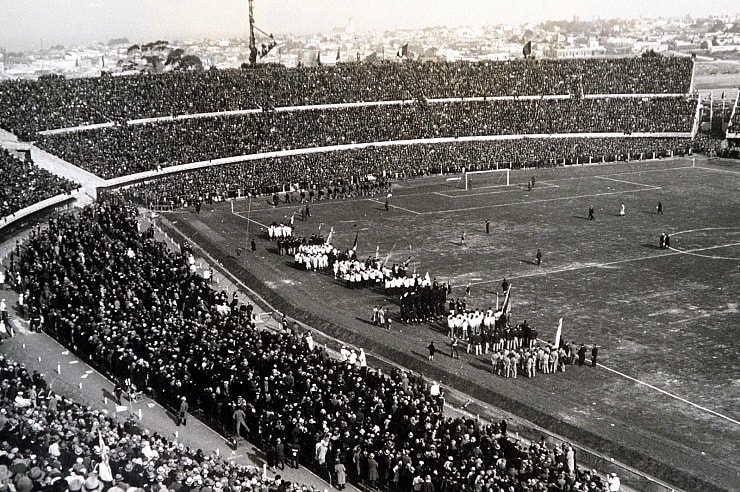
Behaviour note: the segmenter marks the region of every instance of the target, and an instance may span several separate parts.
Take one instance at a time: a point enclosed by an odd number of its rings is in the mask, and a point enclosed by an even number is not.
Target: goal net
[[[463,175],[458,186],[463,189],[468,190],[475,188],[480,188],[500,186],[510,186],[510,169],[500,169],[498,170],[466,171]]]

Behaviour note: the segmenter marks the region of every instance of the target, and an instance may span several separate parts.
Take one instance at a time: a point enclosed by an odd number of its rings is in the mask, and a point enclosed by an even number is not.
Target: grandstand
[[[659,190],[667,184],[647,184],[642,170],[663,171],[653,160],[690,156],[695,150],[701,102],[690,93],[692,62],[689,58],[535,61],[476,64],[353,64],[305,69],[271,69],[0,83],[0,126],[97,178],[100,192],[136,184],[123,195],[152,209],[178,209],[205,202],[217,210],[219,203],[234,198],[304,193],[321,207],[333,202],[323,198],[363,198],[354,204],[373,204],[387,186],[428,194],[421,187],[461,172],[509,168],[519,180],[534,167],[551,182],[545,203],[582,196],[587,188],[598,196]],[[118,380],[127,376],[160,402],[173,407],[182,394],[193,395],[198,408],[219,427],[228,428],[237,405],[249,410],[248,425],[270,443],[281,428],[309,458],[325,436],[333,441],[329,457],[363,465],[349,475],[358,483],[370,482],[367,467],[371,454],[386,457],[379,470],[392,482],[392,460],[424,462],[398,473],[405,487],[415,478],[433,474],[437,487],[504,486],[582,484],[596,478],[586,469],[573,470],[563,463],[568,447],[522,446],[494,425],[480,429],[475,419],[446,420],[422,381],[410,385],[397,370],[388,378],[352,368],[307,348],[296,334],[257,331],[246,305],[232,301],[190,272],[186,258],[139,231],[134,210],[108,203],[55,219],[29,243],[17,265],[28,291],[28,304],[44,317],[46,331],[100,370]],[[596,447],[607,446],[611,456],[665,480],[678,479],[683,487],[724,488],[731,470],[710,479],[693,470],[662,468],[663,462],[631,448],[559,416],[521,405],[525,415]],[[412,192],[393,206],[417,215],[485,209],[471,193],[447,188],[432,190],[438,208],[424,209]],[[195,220],[183,227],[189,236],[198,231],[203,242],[220,242],[215,262],[242,269],[231,234]],[[409,358],[377,340],[363,338],[348,326],[337,326],[308,311],[296,310],[340,338],[361,340],[401,364]],[[619,162],[627,176],[601,178],[598,165],[564,170],[564,166]],[[290,313],[297,302],[261,285],[258,291]],[[268,224],[277,214],[263,199],[249,223]],[[252,265],[248,269],[257,283],[267,283],[273,271]],[[517,398],[507,399],[508,388],[494,388],[501,403],[516,407]],[[340,309],[364,320],[366,313],[351,310],[362,304],[356,299]],[[571,172],[570,191],[555,179],[559,171]],[[244,218],[234,215],[226,219],[232,231],[238,231]],[[357,223],[362,211],[351,209],[341,220]],[[494,472],[503,456],[515,472]],[[450,386],[469,387],[457,374],[448,376]],[[418,372],[440,371],[409,362]],[[296,411],[307,417],[298,426],[292,417]],[[442,244],[450,229],[433,237]],[[465,228],[481,217],[465,217]],[[482,449],[467,445],[473,435]],[[287,365],[294,385],[285,383]],[[403,241],[404,231],[389,227]],[[479,397],[482,388],[469,386]],[[217,387],[218,395],[202,390]],[[79,258],[66,252],[82,250]],[[366,228],[386,226],[366,222]]]

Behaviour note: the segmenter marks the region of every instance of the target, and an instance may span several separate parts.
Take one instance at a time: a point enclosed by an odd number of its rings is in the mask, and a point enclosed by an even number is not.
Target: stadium
[[[738,158],[700,128],[712,123],[712,103],[696,94],[692,57],[646,57],[470,63],[423,62],[402,60],[291,68],[273,66],[112,77],[0,82],[3,186],[2,229],[3,369],[1,479],[18,490],[310,490],[300,475],[289,484],[276,478],[278,465],[301,465],[330,486],[347,485],[363,490],[609,490],[618,475],[622,490],[736,490],[740,482],[737,343],[740,237]],[[188,414],[212,429],[219,444],[215,449],[191,427],[181,427]],[[735,96],[726,137],[740,124]],[[237,455],[247,445],[253,457]]]

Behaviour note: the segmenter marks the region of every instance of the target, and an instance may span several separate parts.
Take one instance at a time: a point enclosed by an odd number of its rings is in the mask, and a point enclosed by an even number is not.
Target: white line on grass
[[[254,223],[264,228],[268,228],[269,226],[265,224],[263,224],[255,220],[248,217],[246,217],[239,212],[231,212],[235,215],[243,219]]]
[[[598,179],[601,179],[608,180],[616,182],[629,184],[631,185],[640,186],[653,189],[660,189],[662,188],[657,186],[651,185],[649,185],[622,180],[617,179],[604,176],[594,176]]]
[[[653,191],[656,189],[661,189],[658,187],[633,190],[626,190],[611,192],[569,196],[546,199],[521,201],[501,204],[496,204],[485,206],[470,207],[457,209],[451,209],[418,213],[421,215],[430,215],[444,213],[462,212],[466,211],[487,209],[492,208],[498,208],[512,206],[519,206],[525,203],[529,204],[536,203],[544,203],[556,201],[581,199],[581,198],[605,196],[611,195],[635,193],[647,191]]]
[[[697,252],[730,247],[740,246],[740,243],[728,243],[730,244],[717,245],[701,248],[683,251],[675,250],[671,253],[665,253],[631,258],[602,263],[596,262],[587,263],[581,265],[549,270],[540,270],[522,275],[506,277],[510,279],[518,279],[549,275],[593,268],[603,268],[625,263],[654,259],[683,254],[690,254]],[[486,281],[470,283],[471,286],[482,285],[498,282],[498,280],[491,279]]]
[[[709,171],[720,172],[735,174],[740,174],[740,172],[722,169],[706,168],[707,167],[696,166],[695,169],[701,169]]]
[[[710,409],[692,402],[655,386],[603,365],[604,364],[600,364],[596,367],[600,367],[616,374],[622,377],[630,380],[654,390],[692,406],[698,409],[716,416],[740,426],[740,422],[732,418]]]
[[[401,210],[417,215],[421,215],[423,213],[409,209],[388,203],[390,208],[395,208]],[[384,202],[378,200],[373,198],[367,199],[367,201],[385,205],[384,204]]]

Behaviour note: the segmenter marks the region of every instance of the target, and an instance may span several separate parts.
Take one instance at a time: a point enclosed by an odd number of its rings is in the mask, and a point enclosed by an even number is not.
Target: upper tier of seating
[[[463,101],[428,104],[417,103],[387,106],[363,106],[255,113],[240,115],[149,123],[41,136],[38,146],[102,178],[112,178],[179,164],[282,150],[411,139],[452,138],[467,136],[586,133],[680,132],[688,134],[692,128],[696,105],[695,99],[680,96],[655,98],[541,99],[517,99],[486,101]]]
[[[519,95],[618,94],[687,94],[691,86],[693,60],[686,57],[658,57],[572,60],[521,60],[501,62],[352,63],[308,68],[265,67],[255,70],[215,70],[203,72],[177,72],[153,75],[68,79],[53,77],[30,81],[0,81],[0,127],[14,132],[24,140],[31,140],[37,131],[97,123],[163,116],[248,109],[352,102]]]

